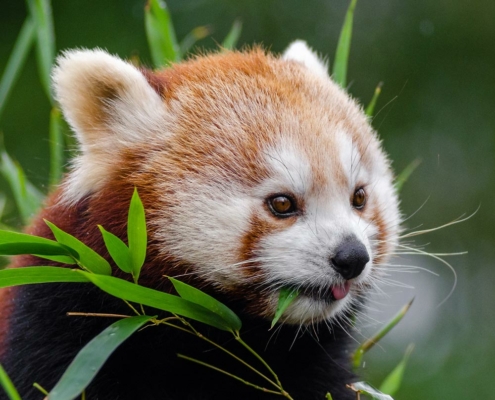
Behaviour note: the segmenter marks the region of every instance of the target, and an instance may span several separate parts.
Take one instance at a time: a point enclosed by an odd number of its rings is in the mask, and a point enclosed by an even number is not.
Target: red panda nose
[[[350,238],[341,243],[337,249],[335,255],[330,259],[332,268],[342,276],[345,280],[349,280],[360,275],[367,263],[370,259],[365,246],[360,241],[355,238]]]

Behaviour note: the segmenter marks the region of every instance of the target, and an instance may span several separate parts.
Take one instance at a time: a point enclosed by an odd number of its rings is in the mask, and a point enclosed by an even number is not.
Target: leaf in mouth
[[[289,287],[283,287],[280,291],[279,296],[278,303],[275,315],[272,321],[271,328],[272,329],[278,321],[284,312],[295,299],[299,295],[299,291],[297,289]]]

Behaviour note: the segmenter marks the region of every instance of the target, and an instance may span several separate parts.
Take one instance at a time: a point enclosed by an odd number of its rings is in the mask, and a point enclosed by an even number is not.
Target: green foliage
[[[39,209],[44,196],[32,183],[28,181],[22,167],[9,156],[5,151],[0,151],[0,172],[4,178],[9,184],[18,210],[24,224],[28,223],[30,219],[34,216]]]
[[[63,155],[64,151],[64,125],[61,112],[57,107],[53,107],[50,114],[49,138],[50,152],[50,161],[49,184],[53,187],[60,181],[62,176],[64,159]]]
[[[242,21],[237,19],[234,22],[231,29],[228,34],[224,40],[222,44],[223,49],[231,50],[235,48],[240,37],[242,29]]]
[[[62,244],[76,252],[77,255],[76,260],[81,267],[96,274],[111,275],[111,268],[109,263],[101,256],[89,247],[73,236],[65,232],[50,222],[45,220],[46,224],[48,225],[55,237],[58,243]],[[37,254],[36,252],[32,252],[29,254]]]
[[[75,283],[90,282],[87,278],[76,270],[66,268],[47,266],[36,266],[32,267],[25,267],[21,268],[7,269],[0,271],[0,288],[31,284],[37,284],[63,282],[70,282]]]
[[[49,100],[53,101],[50,88],[50,80],[51,72],[55,56],[55,38],[52,12],[50,0],[27,0],[27,4],[31,15],[35,23],[36,31],[36,44],[38,67],[41,82]]]
[[[50,400],[62,400],[73,399],[82,393],[96,375],[108,358],[115,350],[122,343],[129,337],[146,323],[150,321],[153,317],[147,316],[136,316],[133,317],[121,319],[111,325],[93,339],[79,352],[55,386],[50,392],[49,396]]]
[[[181,58],[180,55],[180,47],[177,41],[171,18],[167,7],[165,3],[159,0],[149,0],[145,8],[145,25],[148,42],[155,67],[161,67],[169,65],[173,62],[179,62]]]
[[[28,17],[25,21],[18,36],[4,72],[0,81],[0,117],[1,117],[9,95],[17,80],[35,38],[35,32],[36,26],[32,18]]]
[[[0,364],[0,385],[4,390],[7,395],[9,400],[21,400],[21,398],[10,378],[7,374],[3,367]]]
[[[241,321],[237,315],[222,303],[203,292],[193,287],[173,278],[169,278],[178,294],[184,299],[207,309],[217,315],[221,316],[228,325],[233,331],[239,331],[242,325]]]
[[[373,96],[370,102],[366,108],[365,110],[365,114],[370,117],[372,117],[374,113],[374,111],[379,95],[380,95],[383,84],[384,83],[380,82],[375,89]]]
[[[137,282],[140,274],[141,269],[146,257],[147,241],[147,233],[144,208],[135,187],[131,201],[128,216],[127,230],[129,247],[129,253],[132,265],[132,272],[135,282]]]
[[[109,276],[88,273],[81,271],[87,279],[102,290],[111,295],[122,299],[158,309],[189,318],[215,327],[222,330],[229,331],[233,331],[238,326],[232,326],[229,321],[224,319],[222,315],[216,314],[202,306],[176,296],[159,291],[140,286],[124,280]]]
[[[380,391],[388,394],[393,395],[397,392],[400,387],[402,383],[403,378],[406,366],[410,356],[414,348],[414,344],[408,345],[408,347],[403,358],[395,368],[391,371],[389,375],[385,378],[380,387]]]
[[[196,42],[201,40],[205,38],[210,35],[212,31],[211,27],[207,26],[200,26],[195,28],[184,37],[180,43],[180,59],[184,58],[188,51],[189,52]]]
[[[99,228],[102,234],[104,241],[106,247],[110,255],[118,267],[124,272],[133,274],[132,261],[130,254],[129,249],[125,243],[118,237],[111,233],[107,231],[99,224]]]
[[[354,12],[357,0],[352,0],[347,11],[342,29],[340,35],[335,56],[332,73],[333,80],[345,89],[347,80],[348,61],[350,50],[352,35]]]
[[[362,356],[384,337],[391,330],[400,322],[409,310],[414,300],[413,299],[403,307],[392,319],[370,338],[368,339],[357,348],[352,357],[353,366],[356,370],[361,364]]]
[[[299,295],[298,291],[292,288],[282,287],[279,293],[279,297],[276,312],[271,324],[271,328],[273,328],[280,318],[284,312],[295,299]]]
[[[395,181],[395,189],[399,192],[400,192],[404,184],[409,178],[416,169],[421,163],[421,160],[417,159],[416,159],[406,166],[406,167],[397,177]]]

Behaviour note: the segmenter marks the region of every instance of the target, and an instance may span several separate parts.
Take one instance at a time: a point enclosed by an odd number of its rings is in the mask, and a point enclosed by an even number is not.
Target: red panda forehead
[[[363,155],[359,157],[364,163],[368,160],[366,148],[374,139],[366,120],[356,104],[331,81],[316,78],[301,65],[275,58],[258,49],[245,53],[236,52],[206,56],[181,64],[148,77],[149,82],[162,93],[163,98],[175,119],[173,126],[173,138],[169,146],[169,152],[179,168],[185,171],[197,171],[210,176],[220,170],[247,183],[256,184],[270,175],[264,163],[266,149],[275,148],[282,144],[299,148],[306,158],[311,160],[315,182],[321,183],[325,178],[320,163],[339,162],[335,153],[338,148],[333,137],[337,132],[345,131]],[[339,176],[338,164],[334,169]]]

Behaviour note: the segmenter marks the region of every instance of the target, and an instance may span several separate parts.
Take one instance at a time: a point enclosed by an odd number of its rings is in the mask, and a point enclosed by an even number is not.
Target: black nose
[[[344,279],[349,280],[360,275],[370,258],[365,246],[360,241],[355,238],[351,238],[346,240],[340,244],[336,251],[335,255],[331,259],[331,264],[334,270],[340,274]]]

